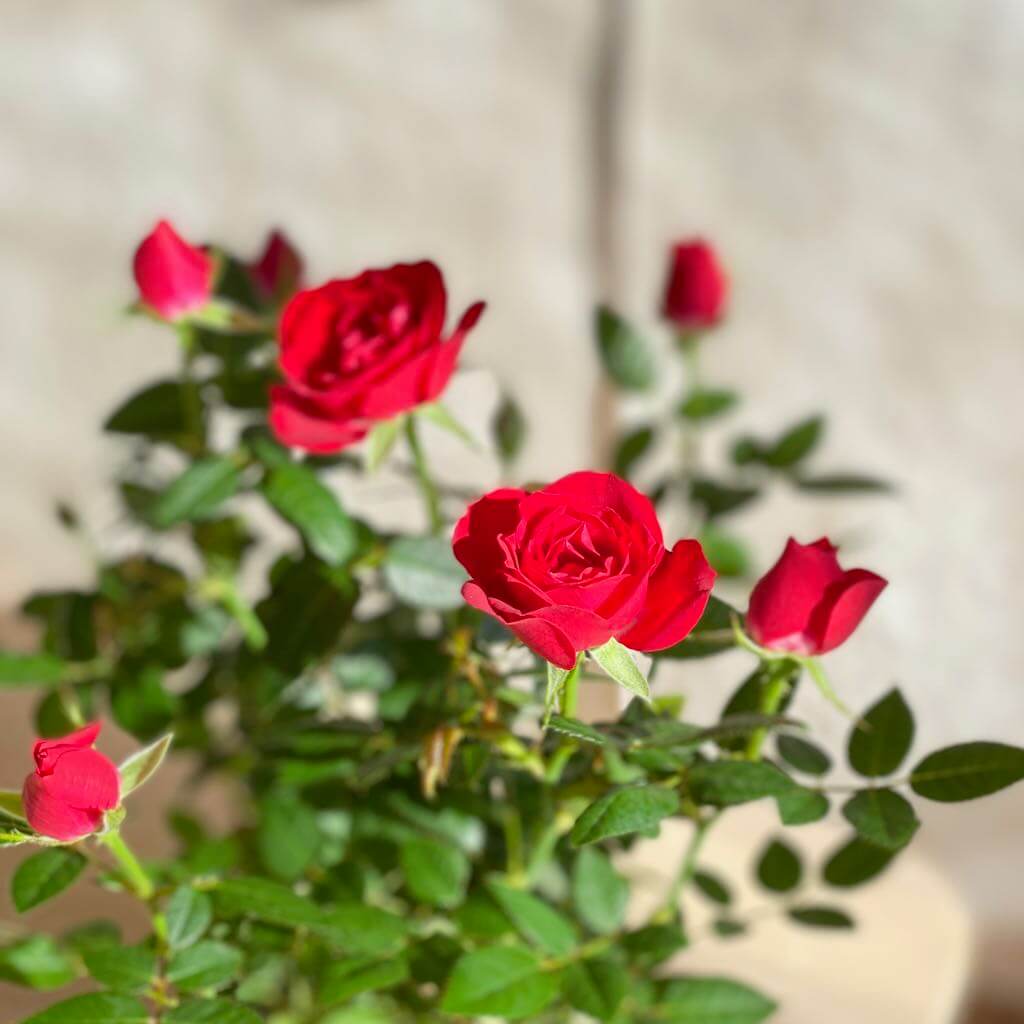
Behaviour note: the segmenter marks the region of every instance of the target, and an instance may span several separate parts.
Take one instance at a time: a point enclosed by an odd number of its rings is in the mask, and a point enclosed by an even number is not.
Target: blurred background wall
[[[901,483],[897,498],[807,502],[776,495],[747,521],[763,569],[791,531],[804,540],[828,532],[846,542],[849,556],[893,581],[856,640],[828,660],[835,684],[858,707],[898,681],[920,713],[920,750],[976,735],[1021,743],[1024,732],[1022,389],[1024,382],[1024,5],[1016,0],[632,0],[135,0],[4,0],[0,46],[0,420],[4,498],[0,514],[0,642],[22,637],[12,611],[29,587],[75,583],[89,568],[47,512],[58,497],[73,500],[108,537],[112,520],[106,482],[118,449],[97,427],[119,396],[174,364],[167,337],[118,313],[132,295],[128,256],[157,216],[170,215],[186,234],[255,253],[267,225],[283,224],[305,253],[312,280],[427,254],[445,267],[455,307],[485,296],[491,308],[467,350],[467,363],[494,373],[520,397],[533,427],[521,470],[525,480],[555,476],[595,459],[597,382],[590,335],[591,303],[603,297],[652,326],[667,242],[700,231],[719,245],[735,282],[732,316],[707,349],[707,374],[750,395],[743,426],[780,429],[796,412],[829,409],[832,430],[822,458],[831,466],[869,469]],[[1024,921],[1022,787],[973,806],[928,807],[920,846],[961,889],[981,924],[984,968],[994,985]],[[0,775],[8,785],[23,775],[28,703],[5,695]],[[719,707],[726,691],[691,668],[676,678],[701,710]],[[801,710],[839,738],[846,726],[810,700]],[[470,405],[494,390],[463,383],[458,393]],[[472,466],[479,484],[493,483],[493,467]]]

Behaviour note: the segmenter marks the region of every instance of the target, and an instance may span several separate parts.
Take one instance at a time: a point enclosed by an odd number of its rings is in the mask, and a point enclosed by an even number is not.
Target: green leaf
[[[620,388],[631,391],[647,391],[654,385],[656,370],[653,355],[645,339],[624,319],[608,307],[599,307],[596,311],[596,331],[599,354],[605,370]]]
[[[530,1018],[540,1013],[554,999],[558,986],[557,974],[545,972],[535,954],[520,946],[497,946],[478,949],[463,956],[455,965],[441,1004],[442,1012],[470,1016],[498,1016],[511,1020]]]
[[[659,1000],[657,1019],[675,1024],[757,1024],[771,1015],[776,1010],[776,1004],[751,988],[728,979],[712,977],[689,977],[669,980]]]
[[[944,748],[925,757],[911,772],[911,788],[918,795],[937,802],[959,802],[978,798],[998,791],[1024,778],[1024,749],[996,742],[979,741]]]
[[[613,459],[613,472],[617,475],[627,479],[637,462],[645,455],[650,448],[655,436],[653,428],[645,425],[637,428],[622,436],[617,443]]]
[[[693,879],[694,884],[701,893],[712,902],[725,906],[729,905],[732,901],[732,894],[729,888],[718,876],[706,871],[699,870],[694,872]]]
[[[222,911],[253,916],[274,924],[295,927],[307,927],[322,924],[323,914],[313,902],[297,895],[284,885],[265,879],[252,877],[222,880],[215,891],[215,898]]]
[[[849,929],[854,927],[854,920],[843,911],[837,908],[826,906],[808,906],[791,908],[787,912],[790,919],[799,924],[814,927],[834,929]]]
[[[888,482],[878,478],[863,475],[835,473],[819,475],[814,477],[802,476],[795,480],[798,490],[814,494],[834,494],[839,495],[892,493],[894,487]]]
[[[149,745],[137,751],[124,760],[118,768],[120,778],[122,799],[145,783],[159,768],[173,740],[173,733],[167,733]]]
[[[600,1021],[608,1021],[613,1018],[631,986],[631,979],[623,966],[608,958],[590,958],[571,965],[565,972],[563,983],[565,995],[572,1007]]]
[[[574,861],[572,879],[572,895],[575,912],[582,922],[593,932],[605,935],[614,933],[622,927],[629,895],[629,883],[616,871],[607,855],[598,848],[589,846],[582,848]]]
[[[62,1001],[23,1021],[22,1024],[149,1024],[150,1016],[148,1009],[137,999],[128,995],[112,993],[94,993],[78,996]]]
[[[796,826],[817,822],[826,816],[830,807],[827,797],[823,793],[797,786],[776,797],[781,824],[788,826]]]
[[[848,755],[851,766],[861,775],[872,778],[889,775],[897,770],[910,750],[914,734],[914,722],[911,711],[898,689],[893,689],[882,698],[865,713],[862,722],[856,724],[851,731],[848,746]]]
[[[480,447],[475,437],[458,421],[444,404],[437,402],[417,406],[414,415],[423,418],[443,430],[459,438],[472,450],[479,451]]]
[[[205,999],[186,1002],[164,1013],[161,1019],[163,1024],[262,1024],[262,1018],[251,1009],[225,999]]]
[[[364,449],[364,466],[367,473],[374,473],[380,467],[387,458],[394,446],[405,424],[405,416],[397,416],[387,420],[378,422],[371,430],[365,442]]]
[[[165,529],[180,523],[206,517],[212,514],[228,499],[236,493],[241,479],[241,471],[235,459],[229,456],[210,456],[198,460],[191,465],[166,488],[155,500],[149,509],[149,520],[157,529]]]
[[[60,987],[74,980],[79,974],[71,952],[62,948],[49,936],[31,935],[19,941],[0,948],[0,982],[11,982],[28,986],[37,990],[46,990]]]
[[[509,463],[515,460],[522,448],[527,432],[526,421],[518,405],[513,398],[505,394],[495,414],[492,424],[492,432],[498,454],[503,462]]]
[[[295,881],[301,877],[315,858],[322,840],[315,811],[291,792],[283,791],[269,794],[262,803],[262,811],[258,839],[261,860],[271,874],[284,881]]]
[[[632,960],[646,967],[654,966],[663,962],[687,945],[687,938],[677,923],[650,925],[624,935],[622,939],[622,945]]]
[[[745,543],[738,538],[720,529],[713,524],[709,524],[700,533],[698,538],[707,560],[720,576],[731,578],[739,578],[749,575],[751,563],[749,552]]]
[[[581,741],[603,746],[608,742],[607,737],[595,728],[575,719],[567,718],[557,714],[553,714],[547,724],[547,728]]]
[[[142,947],[131,947],[110,946],[86,951],[83,955],[85,966],[91,976],[101,984],[111,988],[129,991],[142,989],[148,986],[157,973],[157,957],[153,951]]]
[[[738,395],[731,390],[711,389],[693,391],[689,394],[679,407],[678,412],[681,417],[696,421],[704,420],[718,416],[733,408],[738,403]]]
[[[789,892],[799,885],[803,872],[799,856],[793,848],[784,842],[776,839],[769,843],[760,858],[757,867],[757,876],[762,886],[771,891],[779,893]]]
[[[826,774],[831,769],[831,760],[828,754],[814,743],[801,737],[789,734],[782,734],[775,738],[779,756],[792,768],[803,773],[818,776]]]
[[[222,942],[211,940],[203,940],[174,954],[168,964],[166,974],[169,981],[184,991],[221,988],[231,982],[240,971],[243,957],[239,950]]]
[[[452,553],[448,539],[429,536],[424,537],[403,537],[391,544],[383,566],[384,578],[392,592],[403,602],[414,607],[446,610],[462,607],[461,587],[468,577]]]
[[[512,922],[524,939],[544,952],[554,956],[564,956],[575,948],[579,937],[572,925],[565,917],[542,900],[530,893],[492,880],[486,888]]]
[[[748,505],[758,498],[761,492],[758,488],[719,482],[707,477],[694,477],[690,487],[690,500],[702,508],[706,518],[710,520],[736,511]]]
[[[740,804],[767,797],[778,797],[790,791],[794,784],[785,774],[769,762],[761,761],[756,762],[720,760],[696,764],[690,771],[689,782],[691,793],[698,803],[725,806]]]
[[[770,450],[765,453],[764,460],[767,464],[775,468],[788,468],[803,460],[816,448],[823,434],[824,420],[823,416],[814,416],[800,422],[788,429]]]
[[[379,957],[398,952],[407,937],[408,925],[403,918],[377,907],[354,903],[324,911],[314,929],[319,934],[351,955]]]
[[[646,678],[638,666],[631,652],[615,639],[611,638],[602,646],[592,649],[588,652],[609,676],[625,689],[646,701],[650,701],[650,689]]]
[[[0,688],[46,684],[57,684],[65,680],[70,667],[63,659],[47,654],[19,654],[0,652]]]
[[[196,942],[206,931],[212,920],[212,905],[210,896],[187,885],[177,888],[168,901],[165,911],[167,945],[173,950],[184,949]]]
[[[270,469],[261,488],[268,501],[284,519],[297,528],[312,552],[328,564],[334,566],[344,565],[354,557],[359,547],[359,532],[355,524],[344,511],[333,491],[323,484],[309,467],[294,461]]]
[[[470,862],[463,852],[450,845],[426,838],[418,838],[407,841],[402,847],[400,853],[401,866],[409,889],[415,899],[438,907],[451,908],[462,902],[471,871]]]
[[[320,992],[320,1003],[326,1006],[348,1001],[363,993],[390,988],[405,981],[409,976],[409,965],[404,955],[385,960],[368,962],[364,959],[337,961],[329,965],[325,973]]]
[[[735,612],[727,603],[712,595],[709,600],[704,612],[696,627],[683,641],[668,649],[654,653],[654,658],[686,659],[708,657],[733,648],[736,642],[730,619]]]
[[[147,386],[129,398],[110,415],[103,426],[104,430],[114,433],[155,437],[164,437],[184,434],[189,430],[186,412],[187,394],[178,380],[163,380]]]
[[[674,813],[679,808],[679,795],[673,790],[650,786],[639,786],[613,790],[603,795],[587,807],[576,821],[570,834],[571,841],[578,847],[605,839],[640,832],[649,833],[654,831],[662,819]]]
[[[34,854],[21,863],[13,876],[11,885],[12,899],[16,909],[23,913],[60,893],[75,881],[86,865],[84,857],[72,848],[55,847]]]
[[[880,874],[894,858],[895,853],[855,836],[832,855],[826,864],[822,875],[828,884],[841,888],[849,888],[865,883]]]
[[[843,814],[861,837],[886,849],[896,851],[909,843],[920,824],[910,803],[899,794],[889,789],[867,789],[856,794],[843,806]]]

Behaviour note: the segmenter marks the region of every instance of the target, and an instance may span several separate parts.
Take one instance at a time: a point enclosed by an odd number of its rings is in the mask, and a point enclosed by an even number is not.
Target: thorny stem
[[[440,506],[440,496],[436,485],[430,473],[426,458],[420,440],[415,416],[411,415],[406,418],[405,427],[406,435],[427,514],[431,533],[436,534],[440,532],[443,524]]]

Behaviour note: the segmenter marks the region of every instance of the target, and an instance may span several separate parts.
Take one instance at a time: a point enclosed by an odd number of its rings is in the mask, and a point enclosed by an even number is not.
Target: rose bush
[[[624,1024],[757,1024],[772,1015],[782,983],[765,976],[765,993],[723,975],[744,965],[734,951],[708,976],[696,973],[687,948],[693,935],[730,937],[776,913],[802,928],[850,929],[849,892],[895,863],[921,827],[913,800],[953,802],[986,795],[1024,778],[1024,750],[997,742],[966,742],[913,758],[914,714],[898,689],[881,695],[862,673],[831,686],[817,657],[849,639],[886,583],[870,571],[842,569],[830,542],[790,543],[774,568],[759,573],[765,548],[736,525],[742,511],[779,486],[804,496],[884,493],[881,480],[814,468],[824,417],[803,418],[770,436],[739,435],[711,449],[702,432],[740,402],[699,370],[701,335],[721,314],[725,280],[706,249],[677,251],[667,312],[684,345],[660,347],[685,363],[683,391],[666,393],[681,374],[659,362],[643,331],[606,306],[596,318],[598,351],[611,383],[643,401],[609,457],[616,471],[573,472],[545,486],[464,489],[436,477],[426,424],[466,437],[453,412],[437,403],[482,305],[473,305],[446,337],[444,281],[434,264],[396,265],[300,292],[277,314],[302,271],[297,249],[277,233],[254,264],[219,248],[195,249],[164,223],[141,245],[134,265],[144,311],[168,322],[181,368],[125,399],[104,425],[130,445],[117,479],[118,542],[112,554],[85,536],[93,582],[32,594],[22,609],[39,630],[38,652],[0,651],[0,689],[37,685],[35,768],[20,788],[0,790],[0,846],[27,853],[11,877],[13,911],[24,914],[86,878],[103,886],[104,919],[67,930],[55,914],[0,934],[0,979],[40,991],[51,1005],[22,1024],[404,1024],[506,1020]],[[778,824],[748,836],[760,893],[751,904],[723,878],[704,838],[732,806],[758,800],[771,804]],[[421,492],[428,528],[398,531],[372,501],[359,519],[347,507],[349,491],[372,467]],[[166,808],[167,830],[141,829],[127,797],[157,770],[171,744],[188,758]],[[494,449],[505,480],[513,480],[527,422],[506,392],[492,422]],[[816,715],[849,714],[843,773],[813,738]],[[823,820],[834,845],[815,869],[783,831]],[[117,768],[93,746],[103,719],[140,744]],[[594,720],[580,719],[580,690],[596,678],[623,687]],[[723,653],[746,673],[728,693],[703,665]],[[675,830],[639,875],[634,858],[667,821]],[[680,692],[691,684],[716,711],[693,722]],[[79,536],[89,528],[76,508],[60,505],[59,524]],[[362,458],[312,456],[345,448],[369,432]],[[688,538],[666,547],[661,523],[685,522]],[[832,701],[792,701],[809,682]],[[412,461],[390,457],[402,428]],[[195,787],[222,796],[206,814]],[[154,857],[140,862],[130,848],[138,839]]]
[[[390,418],[438,398],[455,368],[464,341],[484,310],[483,302],[469,307],[448,339],[443,338],[447,299],[442,274],[430,261],[364,272],[353,279],[335,280],[296,295],[286,307],[280,323],[280,365],[286,381],[271,391],[271,424],[281,443],[315,453],[335,452],[361,440],[376,422]]]

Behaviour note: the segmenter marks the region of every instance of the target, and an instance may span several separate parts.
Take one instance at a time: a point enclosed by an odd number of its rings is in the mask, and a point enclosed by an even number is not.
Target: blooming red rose
[[[837,647],[848,639],[887,584],[885,579],[864,569],[842,570],[836,556],[837,549],[826,537],[804,546],[790,538],[781,557],[756,585],[751,594],[746,622],[751,636],[760,646],[806,655],[823,654]]]
[[[663,316],[684,331],[711,327],[721,319],[728,294],[728,280],[711,246],[698,238],[675,244],[671,251],[670,264],[663,305]]]
[[[299,286],[302,277],[303,265],[301,256],[282,231],[274,230],[268,238],[261,256],[249,268],[253,280],[262,298],[269,300],[282,300],[293,293]]]
[[[447,299],[441,272],[431,261],[366,271],[354,278],[338,280],[298,293],[285,308],[280,324],[280,363],[286,382],[272,389],[270,421],[276,436],[285,444],[318,453],[334,452],[360,440],[374,424],[438,398],[453,373],[463,342],[485,307],[477,302],[464,313],[451,337],[443,339]]]
[[[211,298],[213,285],[214,261],[203,249],[190,245],[181,238],[169,222],[161,220],[154,229],[139,245],[134,256],[133,269],[142,302],[167,320],[176,320],[205,306]]]
[[[578,471],[532,493],[514,489],[497,489],[472,504],[454,529],[453,551],[472,579],[463,586],[463,596],[470,605],[497,618],[538,655],[564,669],[572,668],[579,652],[603,645],[612,637],[634,650],[651,651],[667,648],[682,640],[698,622],[708,601],[715,576],[696,540],[682,540],[667,551],[652,502],[628,483],[612,474]]]
[[[100,723],[95,723],[62,738],[37,741],[32,749],[37,769],[26,778],[23,789],[23,800],[27,821],[38,833],[62,841],[71,841],[93,833],[102,823],[103,813],[116,807],[120,798],[120,781],[118,771],[112,762],[92,747],[100,729]]]

